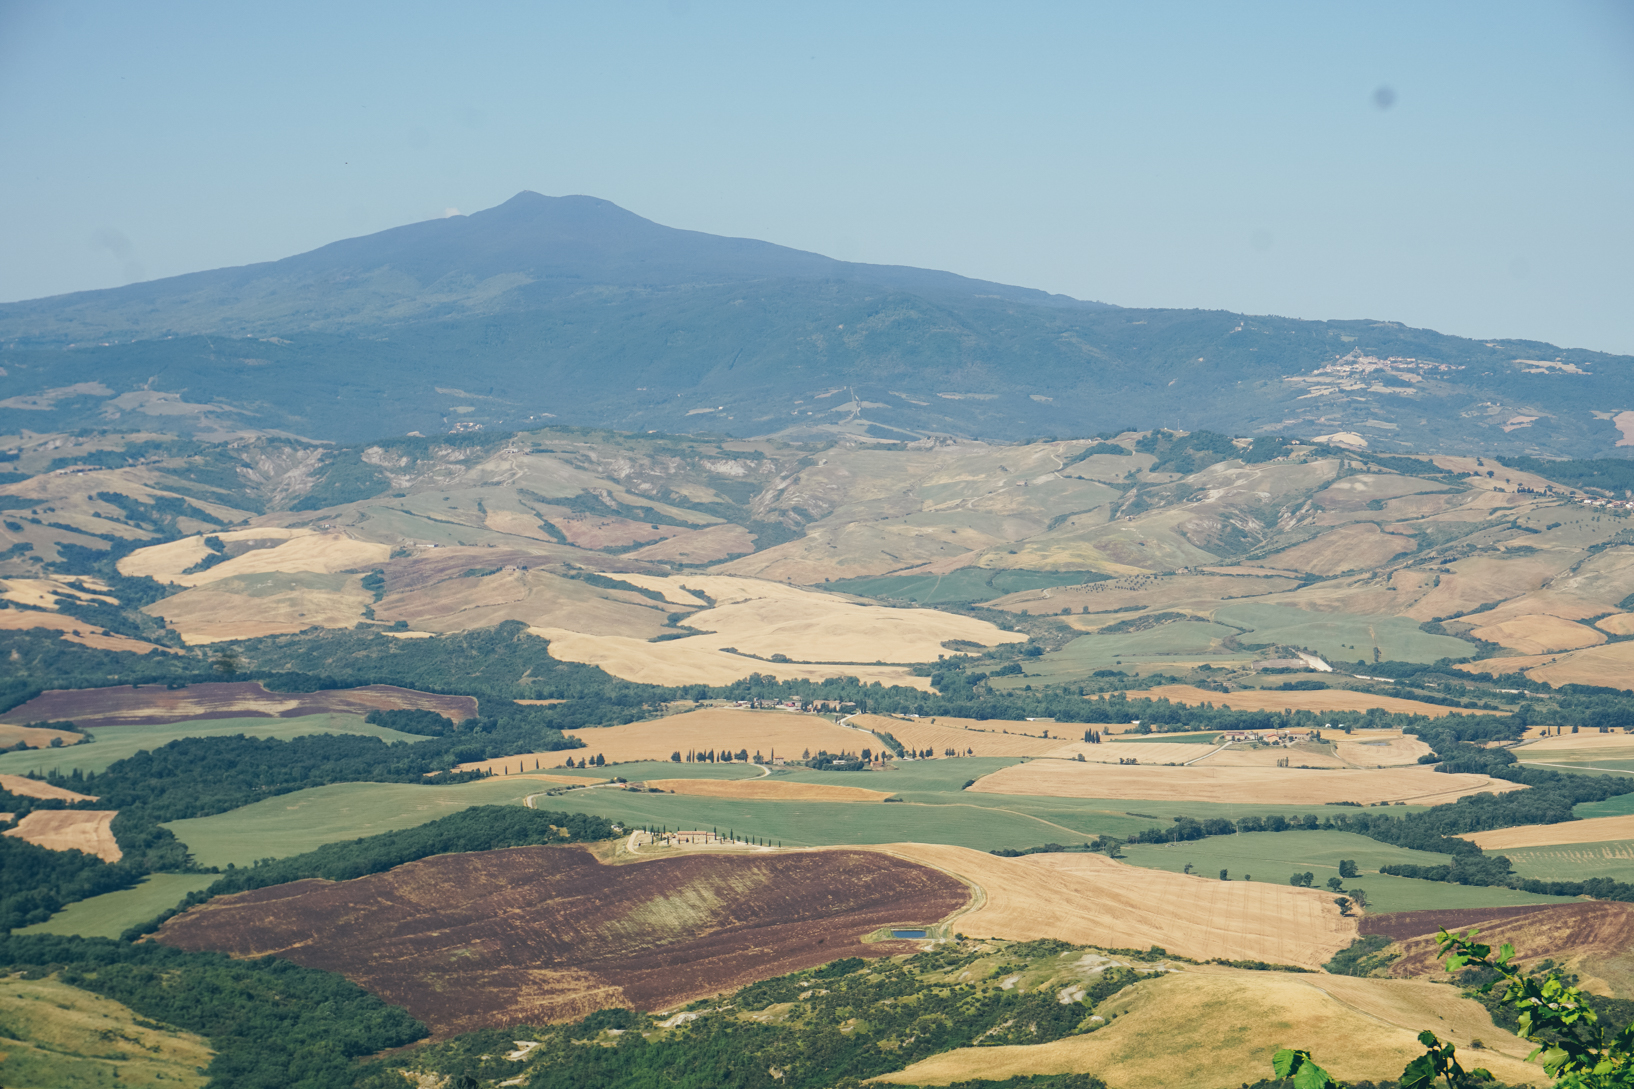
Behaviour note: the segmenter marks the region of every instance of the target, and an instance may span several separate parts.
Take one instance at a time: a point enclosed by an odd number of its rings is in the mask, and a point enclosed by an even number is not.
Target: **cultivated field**
[[[372,598],[361,586],[360,575],[305,572],[264,572],[217,579],[147,606],[145,611],[161,618],[190,645],[203,645],[221,641],[293,633],[313,627],[350,628],[360,621]]]
[[[110,863],[118,862],[123,855],[109,828],[118,811],[56,810],[34,810],[14,826],[3,833],[52,850],[77,850],[97,856]]]
[[[96,797],[86,795],[41,781],[17,775],[0,774],[0,788],[14,795],[46,799],[60,799],[67,802],[94,801]]]
[[[425,693],[384,685],[306,693],[271,693],[255,681],[196,684],[174,690],[158,685],[48,691],[4,714],[6,722],[73,721],[82,728],[166,724],[193,720],[260,716],[288,718],[327,712],[364,715],[373,710],[429,709],[458,721],[477,716],[477,702],[474,697]]]
[[[440,1036],[489,1026],[560,1021],[612,1006],[656,1010],[846,956],[881,956],[914,950],[912,943],[863,944],[860,938],[886,925],[931,924],[966,905],[967,886],[933,868],[870,851],[847,850],[693,855],[606,866],[586,850],[527,846],[504,851],[439,856],[382,874],[339,883],[307,881],[219,899],[167,922],[158,937],[171,945],[246,955],[278,954],[310,967],[337,971],[430,1024]]]
[[[164,582],[195,587],[239,576],[273,573],[334,573],[381,564],[390,557],[390,545],[354,539],[342,531],[331,532],[263,527],[212,534],[222,540],[232,558],[193,574],[183,574],[185,569],[201,561],[209,553],[200,536],[138,550],[119,562],[119,572],[128,576],[146,575]],[[235,555],[237,548],[248,544],[266,544]]]
[[[1619,840],[1634,840],[1634,816],[1613,816],[1586,819],[1543,825],[1530,825],[1466,834],[1461,835],[1486,851],[1500,852],[1509,849],[1552,845],[1598,843]]]
[[[1445,978],[1435,939],[1436,927],[1455,929],[1479,928],[1481,941],[1496,948],[1507,942],[1515,946],[1518,959],[1525,965],[1549,958],[1584,977],[1583,984],[1592,991],[1626,996],[1634,990],[1634,976],[1626,962],[1626,953],[1634,943],[1634,905],[1601,901],[1560,904],[1528,909],[1519,907],[1455,913],[1419,912],[1404,916],[1382,916],[1370,921],[1366,932],[1386,934],[1401,945],[1404,954],[1390,966],[1391,975]]]
[[[9,608],[0,610],[0,630],[13,631],[35,629],[57,630],[68,641],[97,649],[137,653],[148,653],[156,650],[165,653],[175,653],[172,649],[135,639],[106,632],[84,621],[58,613]]]
[[[1603,644],[1607,636],[1587,625],[1547,614],[1532,614],[1475,628],[1470,634],[1485,641],[1495,643],[1524,655],[1543,654]]]
[[[1189,864],[1191,872],[1214,878],[1224,868],[1232,881],[1285,885],[1293,873],[1313,872],[1315,888],[1324,888],[1329,879],[1340,876],[1339,861],[1347,859],[1358,864],[1360,875],[1343,881],[1346,888],[1359,887],[1367,892],[1369,917],[1376,912],[1403,912],[1435,907],[1455,909],[1570,902],[1564,898],[1530,894],[1498,886],[1467,886],[1383,875],[1377,871],[1386,864],[1443,865],[1449,861],[1449,856],[1387,845],[1356,833],[1333,830],[1292,830],[1281,832],[1253,832],[1172,843],[1128,844],[1123,849],[1131,865],[1183,873]],[[1144,821],[1147,827],[1162,824],[1165,820]]]
[[[584,740],[585,750],[570,750],[574,758],[603,754],[609,762],[648,760],[666,761],[678,750],[684,758],[689,751],[748,751],[752,758],[757,751],[769,761],[775,753],[784,758],[799,759],[803,751],[858,752],[865,747],[879,749],[879,742],[868,733],[839,726],[821,716],[796,713],[729,708],[708,708],[641,722],[602,728],[567,731],[567,735]],[[569,754],[558,754],[557,765]]]
[[[1528,678],[1556,685],[1579,684],[1626,688],[1634,671],[1634,642],[1616,642],[1575,651],[1485,659],[1455,667],[1470,672],[1484,672],[1496,675],[1512,672],[1523,672]]]
[[[1215,707],[1246,711],[1273,711],[1295,710],[1348,712],[1365,711],[1376,707],[1389,712],[1433,716],[1452,714],[1489,714],[1493,713],[1445,707],[1413,700],[1336,688],[1313,691],[1278,691],[1270,689],[1239,688],[1227,693],[1215,692],[1189,685],[1160,685],[1130,694],[1135,698],[1164,699],[1189,706],[1201,706],[1206,703]]]
[[[84,735],[74,732],[38,727],[22,726],[0,722],[0,749],[9,749],[21,743],[32,748],[46,748],[51,746],[54,741],[59,743],[59,747],[72,746],[84,740]]]
[[[5,1043],[0,1051],[0,1080],[9,1086],[85,1089],[95,1086],[158,1086],[200,1089],[208,1080],[203,1072],[215,1056],[202,1037],[154,1023],[114,1000],[66,985],[55,978],[28,979],[16,974],[0,978],[0,1023],[4,1024]]]
[[[237,734],[253,737],[286,739],[320,733],[347,733],[378,737],[389,742],[417,742],[425,738],[364,723],[356,715],[320,714],[287,719],[263,717],[193,720],[175,725],[113,727],[87,731],[94,743],[62,748],[48,748],[0,754],[0,771],[20,774],[59,771],[67,775],[76,769],[86,773],[103,771],[111,764],[145,749],[152,750],[181,738],[231,736]]]
[[[887,791],[877,791],[855,786],[800,783],[770,779],[753,779],[731,780],[686,778],[682,779],[648,779],[644,786],[675,794],[719,798],[782,801],[881,802],[892,795]]]
[[[1085,765],[1076,762],[1041,760],[1006,768],[978,780],[969,790],[986,793],[1072,797],[1303,804],[1350,801],[1366,804],[1401,801],[1419,805],[1445,804],[1471,794],[1525,789],[1512,783],[1480,775],[1448,775],[1423,767],[1393,769],[1312,771],[1297,768],[1253,767],[1231,768]]]
[[[932,749],[939,758],[949,747],[961,754],[972,748],[974,756],[1042,756],[1060,750],[1064,740],[1081,738],[1088,725],[945,718],[901,719],[883,715],[861,714],[849,720],[850,724],[873,732],[888,732],[910,750]]]
[[[671,580],[714,601],[714,606],[688,617],[685,625],[713,634],[706,637],[714,646],[733,646],[744,653],[766,658],[781,653],[797,662],[842,663],[886,663],[932,661],[945,652],[944,641],[964,640],[988,647],[1026,640],[1020,633],[1006,632],[986,621],[930,609],[887,608],[778,582],[725,576],[691,575]],[[660,579],[618,577],[651,588]]]
[[[1385,767],[1417,764],[1419,757],[1427,755],[1432,751],[1429,745],[1415,737],[1402,735],[1397,731],[1360,730],[1348,735],[1334,734],[1328,735],[1334,742],[1336,755],[1346,762],[1359,767]]]
[[[1266,746],[1235,744],[1216,752],[1203,754],[1194,766],[1209,768],[1238,767],[1275,767],[1283,760],[1287,760],[1290,768],[1339,768],[1347,766],[1334,752],[1332,747],[1316,742],[1301,742],[1291,746]]]
[[[550,652],[556,659],[594,665],[623,680],[662,685],[728,685],[757,673],[785,680],[802,679],[818,681],[837,676],[853,676],[866,683],[877,681],[886,686],[900,685],[929,690],[929,679],[912,675],[906,667],[886,665],[776,663],[718,649],[732,644],[725,639],[711,633],[655,643],[642,638],[587,634],[560,628],[529,627],[529,633],[550,641]]]
[[[1548,1084],[1542,1068],[1524,1061],[1532,1046],[1497,1028],[1481,1005],[1434,984],[1416,981],[1189,968],[1124,990],[1106,1005],[1119,1015],[1098,1031],[1045,1044],[967,1048],[944,1053],[880,1078],[883,1082],[910,1085],[940,1085],[977,1078],[995,1080],[1038,1074],[1091,1073],[1122,1089],[1217,1089],[1224,1084],[1249,1084],[1271,1077],[1270,1056],[1282,1046],[1305,1048],[1336,1077],[1349,1080],[1398,1078],[1406,1063],[1424,1052],[1416,1033],[1427,1027],[1458,1045],[1461,1060],[1476,1054],[1503,1084]],[[1471,1052],[1473,1039],[1481,1039],[1486,1050]]]
[[[70,904],[44,922],[19,929],[15,933],[73,935],[88,937],[118,938],[126,929],[148,922],[162,912],[175,906],[190,892],[207,887],[219,879],[219,874],[149,874],[134,887],[103,894]]]
[[[1002,858],[960,847],[923,844],[891,844],[880,849],[956,874],[978,886],[982,892],[970,910],[954,919],[951,929],[969,936],[1028,940],[1049,937],[1082,944],[1143,948],[1156,944],[1172,952],[1195,958],[1253,959],[1318,968],[1357,936],[1355,920],[1341,916],[1328,892],[1260,882],[1224,881],[1126,865],[1097,854],[1037,854],[1020,858]]]

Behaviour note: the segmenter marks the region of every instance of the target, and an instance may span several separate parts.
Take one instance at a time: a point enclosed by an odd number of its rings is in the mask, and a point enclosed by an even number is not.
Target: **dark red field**
[[[1479,928],[1479,941],[1496,948],[1508,941],[1523,961],[1547,956],[1559,961],[1622,955],[1634,946],[1634,905],[1612,902],[1588,902],[1441,911],[1404,912],[1362,917],[1359,928],[1361,934],[1382,934],[1401,944],[1405,953],[1391,965],[1391,975],[1416,976],[1441,972],[1435,935],[1439,926],[1452,931]]]
[[[426,1022],[440,1037],[485,1026],[570,1020],[601,1008],[622,1007],[653,1011],[845,956],[878,956],[914,951],[914,942],[862,943],[861,938],[882,926],[932,924],[968,903],[969,889],[948,874],[875,852],[839,850],[747,855],[700,855],[608,866],[581,848],[526,847],[499,851],[441,856],[349,882],[304,881],[216,900],[170,920],[157,935],[160,941],[191,950],[216,950],[242,956],[277,954],[307,966],[337,972]]]
[[[71,721],[83,728],[148,725],[233,717],[291,717],[330,712],[364,715],[373,710],[424,709],[443,714],[457,722],[477,715],[477,701],[471,697],[424,693],[385,685],[304,693],[270,693],[257,682],[200,683],[172,690],[160,685],[128,686],[46,692],[0,717],[0,722],[21,724],[30,722]]]

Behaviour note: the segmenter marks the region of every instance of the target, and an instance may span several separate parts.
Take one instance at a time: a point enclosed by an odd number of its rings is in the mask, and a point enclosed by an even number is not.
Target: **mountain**
[[[400,227],[273,262],[0,306],[0,431],[143,427],[211,436],[254,431],[347,442],[406,432],[520,428],[552,423],[811,440],[846,434],[884,443],[947,434],[1005,440],[1159,425],[1247,434],[1320,435],[1375,449],[1466,450],[1557,456],[1621,455],[1634,428],[1634,359],[1522,341],[1473,341],[1383,321],[1314,322],[1209,311],[1127,309],[916,268],[848,263],[755,240],[726,238],[662,226],[594,197],[523,194],[484,212]]]

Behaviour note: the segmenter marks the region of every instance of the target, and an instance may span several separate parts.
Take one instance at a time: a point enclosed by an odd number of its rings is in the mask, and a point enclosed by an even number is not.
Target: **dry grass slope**
[[[1456,1043],[1466,1062],[1475,1056],[1505,1084],[1548,1084],[1541,1067],[1523,1062],[1531,1046],[1494,1026],[1482,1007],[1433,984],[1414,981],[1254,972],[1188,970],[1136,985],[1107,1004],[1120,1015],[1099,1031],[1042,1045],[971,1048],[944,1053],[878,1080],[915,1085],[941,1085],[973,1078],[1000,1080],[1024,1074],[1092,1073],[1120,1089],[1213,1089],[1270,1077],[1270,1056],[1282,1046],[1309,1048],[1334,1075],[1345,1080],[1397,1079],[1406,1063],[1424,1051],[1415,1035],[1426,1026]],[[1488,1050],[1471,1053],[1470,1043],[1479,1037]]]

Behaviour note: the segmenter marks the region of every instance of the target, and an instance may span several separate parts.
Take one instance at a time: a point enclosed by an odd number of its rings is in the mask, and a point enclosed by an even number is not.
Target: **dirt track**
[[[611,866],[576,848],[527,847],[501,851],[440,856],[349,882],[303,881],[213,901],[167,922],[158,939],[183,948],[216,950],[247,956],[275,953],[307,966],[341,973],[446,1035],[482,1027],[576,1019],[598,1008],[624,1006],[651,1011],[846,956],[881,956],[914,951],[915,942],[862,943],[860,938],[886,925],[933,924],[968,903],[966,885],[934,869],[872,851],[854,849],[693,855]]]
[[[3,715],[6,722],[71,721],[84,728],[158,724],[232,717],[295,717],[319,713],[349,713],[363,715],[373,710],[421,708],[444,714],[457,721],[477,716],[477,702],[473,697],[430,694],[384,685],[303,693],[272,693],[256,682],[199,683],[175,690],[155,685],[48,691]]]

